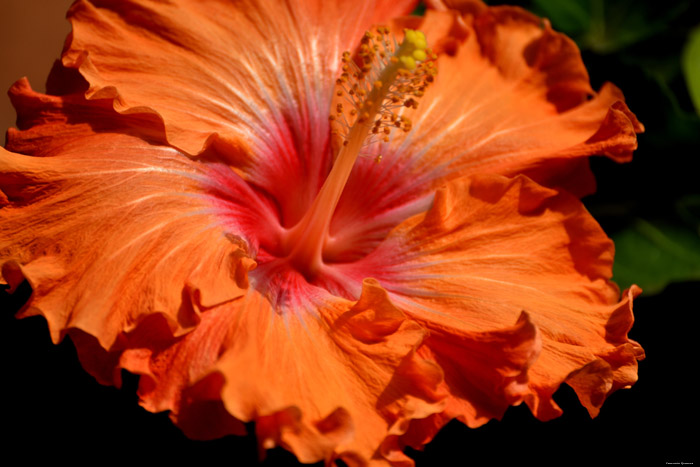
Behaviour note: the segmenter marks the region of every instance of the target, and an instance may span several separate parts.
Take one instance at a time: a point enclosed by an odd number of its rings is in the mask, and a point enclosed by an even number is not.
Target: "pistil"
[[[311,281],[323,268],[323,249],[328,238],[331,221],[340,198],[354,166],[364,147],[379,141],[388,142],[392,129],[411,130],[410,120],[398,113],[403,108],[414,108],[418,105],[415,98],[421,97],[436,72],[433,61],[435,57],[427,47],[425,36],[419,31],[405,30],[404,39],[399,46],[389,34],[388,29],[379,27],[376,36],[369,32],[364,35],[360,48],[360,66],[353,60],[349,52],[343,53],[343,71],[337,82],[337,97],[344,98],[351,108],[347,113],[342,102],[335,103],[335,112],[329,117],[335,127],[334,134],[341,142],[334,164],[320,191],[304,217],[287,234],[287,260]],[[380,161],[382,156],[377,156],[376,161]]]

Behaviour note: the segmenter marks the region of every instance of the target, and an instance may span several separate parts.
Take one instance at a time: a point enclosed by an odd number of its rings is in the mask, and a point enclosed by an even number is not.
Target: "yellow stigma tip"
[[[403,56],[399,57],[399,59],[404,68],[408,70],[412,70],[416,68],[416,63],[415,59],[411,56]]]
[[[419,61],[423,61],[427,59],[427,55],[425,51],[421,50],[415,50],[412,55],[415,60]]]
[[[421,50],[425,50],[427,47],[427,40],[423,32],[418,30],[404,29],[405,42],[410,44],[416,49]]]
[[[404,29],[404,40],[396,54],[401,62],[402,68],[406,70],[412,71],[416,68],[417,64],[416,62],[423,62],[428,58],[428,54],[426,51],[428,47],[425,35],[420,31],[408,29]]]
[[[417,35],[415,30],[407,29],[404,30],[405,40],[411,43],[415,42],[417,39]]]

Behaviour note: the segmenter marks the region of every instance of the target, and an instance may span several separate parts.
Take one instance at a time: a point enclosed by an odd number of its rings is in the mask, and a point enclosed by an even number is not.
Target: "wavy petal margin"
[[[298,308],[293,316],[284,316],[272,309],[268,300],[252,289],[241,299],[203,313],[201,324],[183,339],[164,349],[130,349],[122,355],[120,366],[142,375],[139,392],[143,405],[150,410],[171,410],[172,417],[186,432],[211,420],[211,413],[192,410],[192,404],[222,401],[216,420],[232,416],[228,426],[235,427],[233,420],[254,421],[262,449],[280,445],[294,452],[302,463],[341,458],[349,465],[363,465],[369,460],[386,464],[386,456],[400,457],[401,453],[381,449],[383,439],[404,433],[410,419],[424,417],[442,410],[446,394],[439,389],[443,375],[438,366],[417,356],[416,350],[425,337],[425,330],[410,320],[389,301],[385,292],[374,280],[364,281],[362,295],[357,302],[330,297],[316,303],[308,313]]]
[[[417,111],[412,116],[414,130],[403,137],[396,137],[390,151],[382,149],[381,154],[393,153],[408,160],[408,165],[418,182],[436,181],[431,186],[438,187],[447,180],[478,173],[495,173],[511,176],[522,173],[547,186],[562,187],[579,196],[594,192],[595,184],[586,160],[587,156],[605,155],[619,162],[628,162],[637,146],[636,134],[644,129],[627,106],[619,89],[607,82],[597,94],[590,86],[588,75],[577,47],[571,39],[552,30],[549,23],[517,7],[487,7],[480,2],[467,2],[458,6],[461,10],[428,11],[424,17],[414,17],[397,20],[395,28],[406,27],[421,29],[439,54],[437,64],[439,72],[433,85],[428,88]]]
[[[88,103],[81,95],[51,96],[34,93],[24,79],[11,88],[11,96],[20,113],[20,130],[8,130],[8,148],[28,155],[0,149],[0,254],[4,281],[13,289],[26,278],[35,292],[19,316],[43,315],[47,319],[53,340],[57,343],[69,328],[79,330],[98,341],[94,343],[80,335],[88,346],[110,350],[122,346],[122,334],[135,330],[142,321],[158,314],[163,332],[173,337],[190,331],[199,323],[201,310],[240,297],[247,286],[241,272],[252,266],[243,241],[221,228],[201,187],[208,170],[172,148],[157,145],[158,121],[143,113],[122,118],[104,101]],[[113,376],[93,368],[102,382],[112,382]],[[134,132],[154,134],[153,141],[129,135]],[[81,358],[90,366],[88,351]]]
[[[451,393],[445,413],[414,423],[405,443],[421,446],[448,420],[455,417],[474,428],[493,418],[500,418],[507,407],[525,401],[535,416],[545,421],[562,413],[551,397],[563,381],[571,385],[592,416],[596,415],[605,398],[616,389],[630,386],[636,381],[637,361],[645,356],[640,345],[626,337],[633,322],[632,299],[642,291],[634,285],[620,300],[618,288],[610,281],[614,246],[580,202],[572,195],[545,188],[524,177],[509,178],[483,175],[454,181],[438,192],[431,209],[402,223],[364,262],[363,268],[377,270],[376,278],[383,284],[396,304],[431,333],[418,353],[436,361],[445,371],[445,388]],[[403,261],[385,266],[393,256]]]
[[[26,278],[35,292],[20,317],[42,314],[48,320],[53,340],[59,341],[67,328],[76,328],[96,337],[104,349],[111,349],[120,333],[134,329],[147,314],[162,313],[174,335],[192,330],[199,320],[194,304],[204,305],[232,300],[243,293],[235,281],[235,272],[242,260],[241,246],[226,237],[210,214],[208,202],[197,192],[198,171],[168,148],[153,148],[141,140],[123,136],[112,135],[85,139],[76,147],[66,146],[60,157],[36,158],[0,150],[0,181],[7,203],[0,211],[0,234],[3,277],[13,287]],[[103,157],[97,158],[85,154],[85,143]],[[231,283],[224,293],[218,286],[223,282]]]

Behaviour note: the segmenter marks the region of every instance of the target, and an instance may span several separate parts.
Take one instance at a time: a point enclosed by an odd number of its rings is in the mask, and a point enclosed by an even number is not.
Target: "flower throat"
[[[323,252],[329,233],[332,217],[354,165],[364,148],[379,142],[389,142],[392,131],[411,131],[411,121],[402,114],[404,110],[418,107],[417,98],[422,97],[428,84],[432,82],[437,71],[434,62],[436,57],[428,47],[425,35],[419,31],[404,29],[404,39],[399,45],[387,28],[378,27],[375,35],[368,31],[363,37],[357,59],[353,59],[349,51],[342,54],[342,73],[337,80],[336,98],[330,117],[333,139],[337,152],[332,169],[307,213],[288,233],[286,244],[287,260],[310,280],[319,274],[324,267]],[[382,155],[377,155],[375,160],[380,163]]]

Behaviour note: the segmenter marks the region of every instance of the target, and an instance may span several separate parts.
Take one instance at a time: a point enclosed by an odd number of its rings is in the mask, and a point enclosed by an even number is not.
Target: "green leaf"
[[[583,33],[588,30],[591,19],[588,0],[571,0],[567,1],[557,0],[534,0],[535,7],[545,16],[550,19],[557,29],[569,35],[575,36]]]
[[[424,3],[422,2],[420,3],[419,3],[411,14],[413,16],[424,16],[426,11],[426,7]]]
[[[670,282],[694,280],[700,280],[700,231],[696,231],[684,226],[665,223],[652,223],[638,218],[631,226],[613,236],[616,248],[616,253],[613,279],[624,289],[634,283],[640,286],[647,295],[658,293]]]
[[[555,29],[563,32],[575,39],[582,49],[589,49],[599,54],[613,53],[668,30],[670,22],[681,15],[690,8],[693,0],[681,0],[673,4],[642,2],[634,0],[533,0],[536,12],[550,19]]]
[[[680,218],[691,227],[698,230],[700,233],[700,194],[691,194],[683,197],[676,202],[676,212],[679,218]]]
[[[682,54],[682,66],[690,96],[698,114],[700,115],[700,26],[693,29],[690,33]]]
[[[651,37],[659,33],[667,31],[669,23],[682,14],[690,7],[691,2],[687,0],[680,1],[675,4],[652,3],[641,3],[634,0],[619,0],[613,1],[591,0],[591,4],[595,5],[593,21],[595,27],[592,27],[587,38],[587,44],[591,49],[600,53],[612,53]]]

